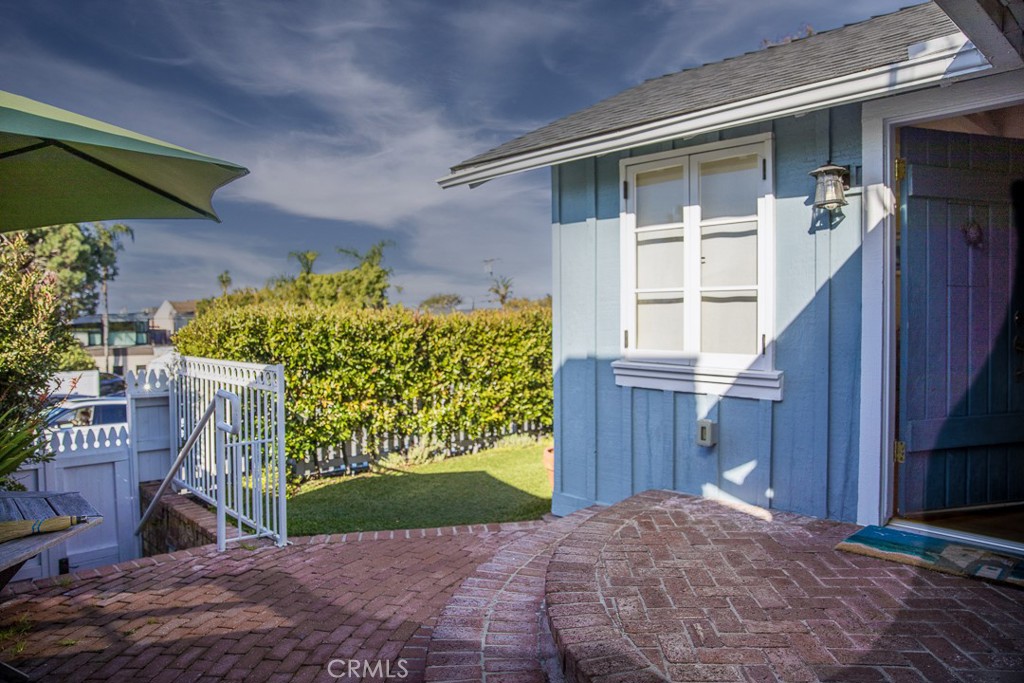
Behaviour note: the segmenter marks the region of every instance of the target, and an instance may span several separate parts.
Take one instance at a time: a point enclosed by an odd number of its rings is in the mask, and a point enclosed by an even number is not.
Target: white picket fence
[[[100,426],[78,427],[61,430],[52,434],[43,441],[47,451],[56,455],[79,453],[107,448],[127,448],[129,443],[129,434],[125,424],[115,424],[108,426]]]
[[[236,435],[211,428],[204,430],[191,449],[174,478],[174,483],[211,505],[218,505],[218,439],[223,439],[223,505],[233,521],[233,532],[218,543],[264,537],[272,538],[280,547],[287,543],[286,471],[284,393],[284,366],[236,362],[190,357],[179,357],[172,363],[170,377],[170,410],[173,453],[181,449],[211,403],[216,399],[219,390],[237,397],[240,410]],[[133,377],[128,384],[138,383]]]
[[[443,442],[434,435],[422,436],[404,436],[384,435],[374,450],[369,447],[370,436],[364,429],[347,441],[332,447],[318,448],[308,461],[292,463],[297,476],[353,474],[368,470],[373,462],[395,453],[408,455],[411,450],[424,444],[436,444],[438,449],[446,455],[457,455],[474,452],[490,447],[505,437],[519,434],[537,437],[548,434],[551,430],[537,420],[523,423],[511,423],[502,427],[487,430],[481,435],[471,436],[463,431]]]

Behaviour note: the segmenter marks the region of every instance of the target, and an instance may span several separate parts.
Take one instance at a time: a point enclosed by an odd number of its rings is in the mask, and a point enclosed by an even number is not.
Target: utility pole
[[[104,372],[110,373],[109,344],[109,311],[108,288],[108,267],[104,264],[101,285],[101,292],[103,301],[102,320],[102,333],[104,364]]]

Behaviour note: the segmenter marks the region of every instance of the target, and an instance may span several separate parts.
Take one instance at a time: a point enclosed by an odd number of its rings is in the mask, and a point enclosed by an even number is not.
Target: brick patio
[[[0,613],[0,628],[10,628],[25,620],[26,634],[3,642],[2,660],[22,669],[37,681],[153,681],[157,683],[231,681],[334,681],[326,668],[331,659],[405,662],[406,681],[422,681],[427,647],[434,620],[457,586],[498,549],[536,530],[542,522],[298,538],[289,548],[233,549],[220,556],[212,546],[151,558],[58,579],[14,584],[6,589]],[[19,639],[25,648],[16,655],[11,649]],[[363,680],[384,680],[371,675]]]
[[[646,492],[609,508],[584,510],[557,521],[312,537],[287,548],[235,549],[219,556],[212,547],[161,556],[52,581],[18,583],[7,588],[0,609],[0,628],[24,631],[3,641],[3,659],[42,681],[334,681],[326,667],[332,659],[392,662],[393,680],[531,683],[562,679],[558,656],[565,658],[567,680],[618,683],[673,680],[772,681],[1024,681],[1024,591],[837,552],[831,548],[856,527],[773,512],[771,521],[714,502],[663,492]],[[400,680],[399,658],[410,674]]]
[[[833,550],[834,545],[859,527],[746,507],[746,512],[713,501],[652,490],[603,510],[573,530],[559,543],[547,570],[546,595],[552,630],[565,659],[567,680],[600,682],[695,681],[1024,681],[1024,590],[935,572]]]

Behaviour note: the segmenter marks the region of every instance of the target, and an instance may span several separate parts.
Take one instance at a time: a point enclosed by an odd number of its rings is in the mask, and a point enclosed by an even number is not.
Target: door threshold
[[[1024,544],[1008,540],[940,527],[921,522],[897,518],[893,518],[885,526],[890,528],[942,539],[981,547],[990,550],[1024,557]]]

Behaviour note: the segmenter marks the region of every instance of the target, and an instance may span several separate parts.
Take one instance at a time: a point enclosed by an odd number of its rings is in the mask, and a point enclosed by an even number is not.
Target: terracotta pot
[[[546,469],[550,486],[554,491],[554,447],[550,446],[545,448],[543,455],[543,461],[545,469]]]

